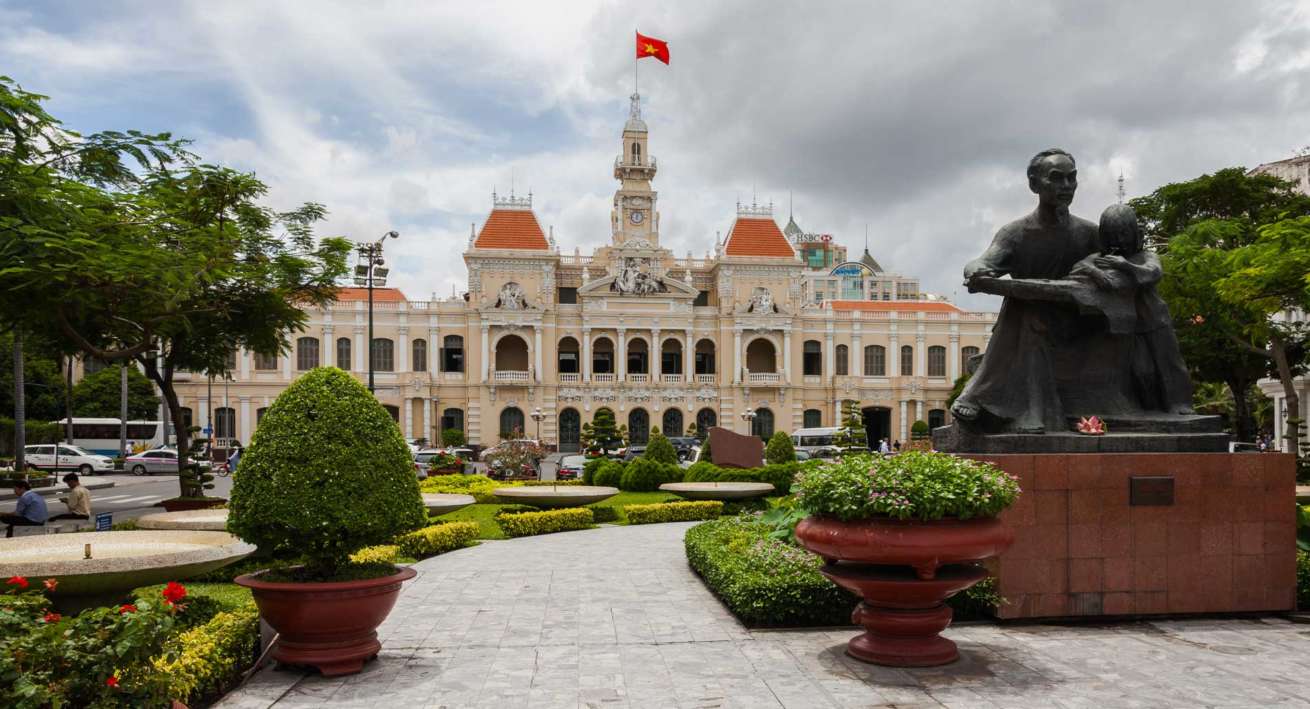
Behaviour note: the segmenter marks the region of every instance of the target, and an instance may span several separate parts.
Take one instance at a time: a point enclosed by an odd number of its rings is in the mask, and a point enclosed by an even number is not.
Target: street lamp
[[[753,433],[753,421],[757,415],[753,409],[747,408],[742,412],[741,417],[747,424],[747,429],[748,435]]]
[[[536,424],[536,438],[539,445],[541,443],[540,428],[541,422],[545,417],[545,415],[539,407],[531,412],[530,416]]]
[[[366,287],[368,291],[368,386],[370,393],[374,393],[374,329],[373,290],[375,286],[384,288],[389,269],[383,267],[384,261],[382,257],[383,243],[387,237],[395,239],[400,235],[393,230],[386,233],[375,242],[360,245],[356,248],[359,259],[355,269],[354,282],[357,286]]]

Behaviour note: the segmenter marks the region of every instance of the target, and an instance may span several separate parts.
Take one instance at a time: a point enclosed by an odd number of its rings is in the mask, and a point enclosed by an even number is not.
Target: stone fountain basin
[[[151,530],[225,531],[228,518],[228,510],[224,508],[212,508],[208,509],[176,512],[147,514],[137,519],[137,526],[142,529]]]
[[[255,551],[255,547],[225,532],[176,530],[172,531],[112,531],[34,536],[0,540],[0,577],[25,576],[34,584],[49,578],[58,580],[57,590],[51,594],[52,600],[64,607],[92,605],[84,600],[80,604],[75,597],[91,597],[107,601],[137,587],[184,579],[234,563]],[[84,559],[84,544],[91,544],[92,559]]]
[[[774,486],[768,483],[748,482],[682,482],[660,484],[660,490],[673,493],[683,498],[695,500],[736,500],[767,496],[774,492]]]
[[[434,516],[438,516],[453,512],[476,503],[474,496],[462,494],[434,493],[422,493],[423,502],[429,514]]]
[[[541,486],[497,488],[492,493],[505,503],[523,504],[541,507],[567,507],[582,506],[602,501],[620,493],[618,488],[605,486]]]

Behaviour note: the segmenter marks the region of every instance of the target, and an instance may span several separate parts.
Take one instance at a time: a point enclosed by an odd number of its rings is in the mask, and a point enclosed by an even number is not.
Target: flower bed
[[[508,537],[518,537],[590,528],[594,521],[592,510],[588,508],[568,508],[537,512],[526,512],[501,515],[496,518],[497,523]]]
[[[629,524],[635,525],[642,524],[706,520],[718,518],[721,514],[724,506],[721,501],[696,501],[624,506],[623,510]]]

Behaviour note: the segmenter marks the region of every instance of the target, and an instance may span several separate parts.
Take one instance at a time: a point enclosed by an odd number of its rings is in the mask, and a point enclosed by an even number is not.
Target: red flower
[[[133,604],[124,604],[119,608],[120,615],[137,612],[138,608]]]
[[[119,685],[119,681],[117,675],[115,674],[106,679],[106,685],[112,688],[117,688]]]
[[[47,612],[44,617],[44,623],[53,623],[57,622],[62,619],[60,613],[51,612]]]
[[[58,584],[58,580],[51,578],[43,581],[44,586],[46,590],[50,592],[54,592]]]
[[[161,593],[170,604],[176,604],[185,598],[187,594],[185,587],[179,583],[175,582],[169,582]]]
[[[9,578],[6,583],[9,585],[14,586],[20,589],[26,589],[29,587],[29,583],[25,577],[16,575]]]

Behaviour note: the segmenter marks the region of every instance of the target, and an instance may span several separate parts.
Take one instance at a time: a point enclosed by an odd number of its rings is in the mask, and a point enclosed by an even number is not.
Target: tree
[[[268,189],[254,176],[211,165],[196,165],[170,137],[128,133],[75,141],[40,109],[39,98],[24,98],[0,81],[1,122],[43,125],[42,133],[55,136],[41,141],[24,138],[20,159],[0,158],[0,179],[15,173],[10,193],[0,192],[0,264],[0,292],[23,296],[0,299],[0,319],[30,331],[53,327],[59,348],[115,363],[134,359],[161,391],[178,435],[179,461],[188,461],[190,444],[173,382],[174,372],[181,370],[226,375],[229,355],[241,347],[260,352],[288,352],[290,334],[305,328],[307,306],[321,306],[336,297],[336,279],[343,275],[350,246],[344,239],[315,240],[312,228],[327,212],[313,202],[288,212],[277,212],[258,203]],[[143,167],[138,175],[125,167],[122,156],[134,157]],[[180,476],[184,497],[196,491]],[[63,154],[66,149],[81,151],[75,159]]]
[[[460,447],[466,445],[466,437],[462,430],[454,428],[450,428],[441,431],[441,441],[443,446],[448,447]]]
[[[1216,297],[1217,283],[1227,281],[1230,294],[1245,290],[1229,279],[1251,258],[1263,228],[1285,220],[1310,215],[1310,197],[1297,192],[1294,185],[1269,175],[1252,175],[1235,166],[1185,182],[1165,185],[1146,197],[1130,200],[1140,217],[1148,240],[1160,252],[1165,274],[1158,289],[1170,308],[1180,347],[1195,382],[1222,382],[1231,390],[1234,429],[1239,439],[1252,440],[1256,429],[1249,396],[1257,380],[1268,373],[1278,375],[1278,359],[1288,360],[1286,369],[1296,370],[1297,352],[1304,348],[1304,334],[1276,324],[1261,307],[1229,297]],[[1276,273],[1280,264],[1272,263],[1266,273]],[[1295,266],[1296,258],[1290,258],[1282,265]]]
[[[64,401],[65,379],[58,353],[53,351],[39,338],[27,334],[23,337],[22,366],[24,377],[25,418],[34,422],[49,422],[62,418],[64,414]],[[8,416],[16,410],[14,369],[10,367],[0,367],[0,415]],[[14,347],[14,333],[0,334],[0,351],[11,353]]]
[[[790,436],[783,431],[776,431],[768,441],[765,451],[765,461],[769,464],[793,463],[796,459],[795,449]]]
[[[842,427],[835,433],[833,443],[841,449],[868,449],[867,433],[864,427],[861,410],[857,401],[851,400],[844,400],[842,404]]]
[[[652,433],[642,457],[644,457],[665,464],[676,464],[678,461],[677,452],[666,436],[657,431]]]
[[[85,377],[74,386],[72,392],[74,412],[79,416],[117,418],[120,412],[121,384],[119,367],[108,367]],[[153,420],[158,416],[159,400],[150,381],[133,366],[128,366],[128,418],[135,420]]]

